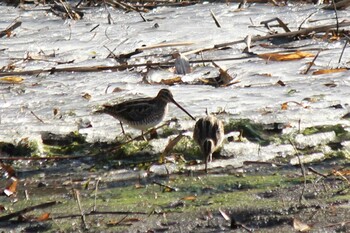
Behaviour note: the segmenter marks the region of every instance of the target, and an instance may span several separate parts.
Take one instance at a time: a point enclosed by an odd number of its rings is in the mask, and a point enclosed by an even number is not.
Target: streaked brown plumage
[[[195,141],[200,147],[205,163],[205,170],[207,173],[207,164],[212,161],[212,155],[215,150],[221,145],[224,138],[224,132],[223,123],[215,117],[210,115],[200,119],[196,122],[193,137]]]
[[[183,111],[194,120],[196,119],[175,101],[171,92],[167,89],[161,89],[156,97],[152,98],[143,98],[126,101],[115,105],[103,105],[104,109],[96,111],[99,113],[105,113],[110,115],[119,120],[120,122],[125,123],[132,127],[143,131],[147,129],[151,128],[159,124],[163,120],[167,113],[168,109],[168,103],[173,103]]]

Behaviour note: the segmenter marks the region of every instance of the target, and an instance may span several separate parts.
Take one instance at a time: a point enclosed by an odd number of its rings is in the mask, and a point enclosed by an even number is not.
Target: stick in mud
[[[322,50],[319,50],[318,52],[313,59],[309,64],[309,65],[303,74],[307,74],[311,68],[314,64],[319,55]]]
[[[296,157],[297,156],[301,171],[302,174],[304,179],[304,183],[302,191],[299,198],[299,204],[302,205],[302,201],[305,201],[305,199],[304,195],[307,183],[306,174],[306,173],[304,165],[301,160],[299,152],[292,140],[290,139],[289,141],[292,146],[294,149],[296,153]]]
[[[85,215],[81,205],[80,198],[80,194],[79,190],[73,189],[75,196],[75,197],[77,201],[78,206],[80,211],[82,222],[84,226],[85,231],[86,230],[90,228],[88,226],[87,224]]]

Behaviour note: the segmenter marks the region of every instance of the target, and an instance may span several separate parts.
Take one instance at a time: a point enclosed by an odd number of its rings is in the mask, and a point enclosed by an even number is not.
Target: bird
[[[95,111],[98,113],[106,113],[119,120],[122,128],[123,133],[125,134],[122,123],[125,123],[131,127],[142,131],[142,138],[144,130],[151,128],[157,125],[162,122],[166,115],[168,111],[168,103],[172,103],[174,104],[183,111],[191,118],[194,120],[196,119],[174,100],[172,93],[169,89],[161,89],[158,93],[154,98],[149,97],[130,100],[113,105],[104,104],[102,109]]]
[[[207,170],[208,162],[212,162],[212,154],[219,148],[223,141],[224,137],[224,129],[222,121],[213,116],[209,115],[208,116],[201,118],[196,122],[193,134],[193,139],[199,146],[204,158],[205,164],[205,171],[207,174]]]

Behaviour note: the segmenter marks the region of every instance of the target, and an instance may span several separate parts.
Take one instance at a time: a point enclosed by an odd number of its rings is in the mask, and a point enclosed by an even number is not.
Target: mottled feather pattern
[[[222,133],[223,131],[223,124],[218,120],[212,116],[207,116],[207,117],[199,119],[196,123],[195,127],[195,131],[197,131],[198,132],[194,132],[194,140],[200,145],[202,144],[204,140],[208,138],[213,140],[214,144],[216,145],[221,143],[223,139]]]
[[[104,109],[96,111],[99,113],[105,113],[110,115],[117,119],[121,122],[123,122],[134,128],[144,130],[155,126],[159,124],[164,118],[167,113],[168,109],[168,103],[173,103],[182,110],[193,119],[196,119],[192,116],[175,101],[171,92],[167,89],[163,89],[159,91],[157,96],[153,98],[143,98],[126,101],[115,105],[103,105]]]
[[[212,154],[221,144],[223,140],[224,136],[224,131],[222,122],[216,118],[212,116],[208,116],[198,120],[195,125],[193,136],[194,139],[199,145],[204,158],[205,164],[205,170],[207,173],[207,163],[212,161]]]

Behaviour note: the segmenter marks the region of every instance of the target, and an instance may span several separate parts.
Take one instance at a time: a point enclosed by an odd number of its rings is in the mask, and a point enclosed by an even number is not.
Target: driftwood
[[[112,66],[102,66],[80,67],[65,67],[59,68],[55,67],[49,68],[32,70],[20,71],[0,72],[0,76],[19,75],[37,75],[41,73],[45,73],[66,72],[97,72],[109,70],[110,71],[118,71],[127,69],[132,68],[148,66],[174,66],[174,62],[158,62],[154,63],[146,62],[148,63],[134,64],[123,64]],[[264,36],[255,36],[251,38],[252,42],[276,38],[303,36],[311,34],[309,33],[326,32],[331,29],[350,26],[350,21],[343,21],[338,24],[325,25],[306,28],[295,31],[288,32],[275,34]],[[145,50],[163,47],[176,46],[182,46],[191,44],[193,42],[183,42],[181,43],[169,43],[161,44],[138,48],[131,54],[138,53]],[[244,39],[241,40],[214,45],[213,47],[195,50],[190,53],[196,53],[206,51],[213,50],[241,43],[245,43]],[[239,60],[244,59],[248,59],[257,55],[253,54],[249,54],[248,56],[230,58],[218,59],[210,59],[204,60],[188,61],[191,63],[198,63],[218,61]]]
[[[0,77],[5,76],[31,75],[37,75],[42,73],[69,72],[99,72],[108,70],[109,71],[116,71],[139,67],[150,66],[174,66],[174,62],[158,62],[154,63],[150,63],[130,64],[124,64],[112,66],[92,66],[86,67],[88,66],[82,67],[78,66],[74,67],[70,67],[56,68],[56,67],[41,69],[30,70],[20,71],[0,72]],[[255,54],[250,56],[238,57],[231,58],[215,59],[206,59],[202,60],[188,61],[191,63],[203,63],[207,62],[220,61],[239,60],[252,58]]]
[[[305,36],[311,33],[326,32],[331,29],[339,27],[345,27],[350,26],[350,21],[343,21],[338,24],[325,25],[312,27],[290,32],[280,33],[271,35],[263,36],[253,36],[251,40],[252,42],[264,40],[275,38],[292,37],[301,36]],[[236,41],[230,42],[214,45],[215,48],[219,48],[233,45],[235,44],[244,43],[244,39]]]

